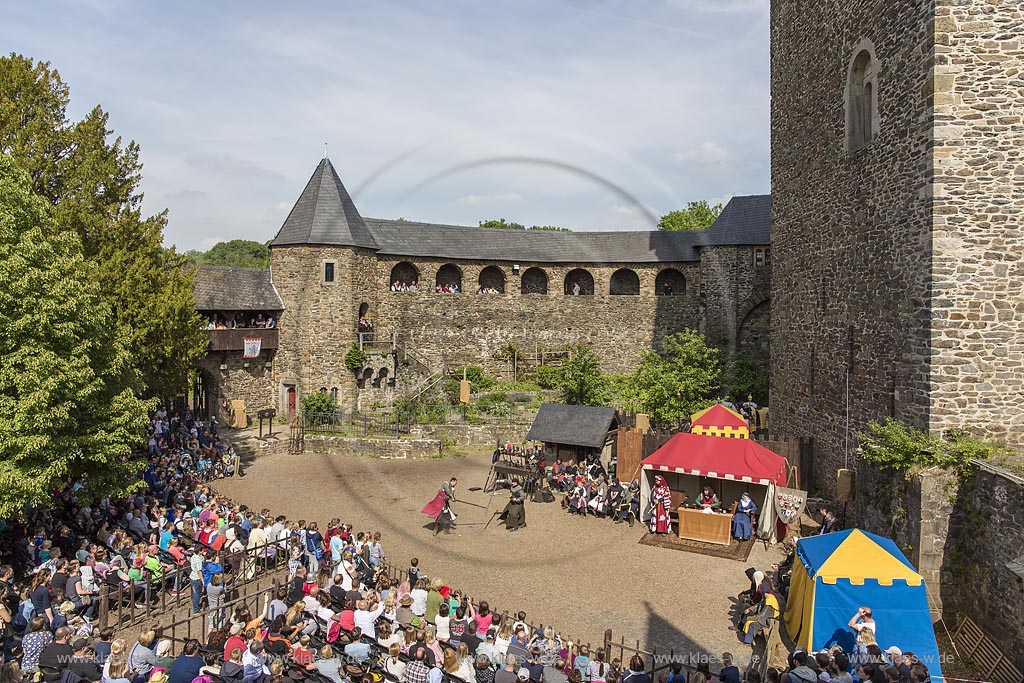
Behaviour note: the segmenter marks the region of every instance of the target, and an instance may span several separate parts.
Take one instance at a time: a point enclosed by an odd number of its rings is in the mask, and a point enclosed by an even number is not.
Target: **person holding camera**
[[[876,623],[872,617],[872,611],[870,607],[864,606],[860,606],[856,614],[850,620],[848,626],[857,632],[856,643],[856,651],[860,657],[866,656],[866,649],[868,645],[877,643]]]

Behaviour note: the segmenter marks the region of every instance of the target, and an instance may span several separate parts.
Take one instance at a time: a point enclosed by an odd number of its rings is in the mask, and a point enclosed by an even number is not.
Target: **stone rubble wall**
[[[936,0],[934,87],[934,227],[932,275],[932,363],[931,428],[938,430],[966,424],[989,437],[1024,446],[1024,411],[1019,410],[1024,383],[1024,80],[1024,4],[1016,0]]]
[[[931,355],[929,284],[931,273],[931,202],[929,186],[931,59],[931,0],[854,0],[840,4],[777,0],[772,3],[772,187],[771,417],[773,430],[791,437],[814,437],[816,488],[828,497],[834,493],[836,469],[853,464],[857,433],[871,420],[892,416],[922,429],[929,426]],[[878,129],[871,144],[850,154],[846,148],[846,83],[851,61],[866,39],[872,42],[878,65]],[[849,421],[845,409],[849,369]]]

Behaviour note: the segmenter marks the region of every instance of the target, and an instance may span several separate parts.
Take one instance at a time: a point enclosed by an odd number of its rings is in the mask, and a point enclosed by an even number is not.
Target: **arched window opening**
[[[614,272],[611,278],[609,293],[612,295],[639,295],[640,291],[640,283],[639,278],[634,270],[623,268]]]
[[[877,129],[877,97],[876,81],[877,69],[871,50],[866,48],[857,52],[850,69],[847,86],[846,128],[847,150],[852,152],[870,144]]]
[[[686,283],[685,278],[681,272],[673,268],[667,268],[660,271],[657,276],[655,286],[656,294],[660,296],[677,296],[684,295],[686,291]]]
[[[462,272],[458,267],[452,264],[445,264],[438,269],[435,282],[435,292],[442,293],[462,293]]]
[[[358,317],[363,318],[367,316],[369,308],[369,304],[365,302],[362,302],[359,307]]]
[[[564,283],[565,295],[594,295],[594,280],[592,274],[588,271],[584,269],[574,269],[566,275]]]
[[[394,292],[417,291],[418,287],[419,273],[417,268],[412,264],[408,262],[400,262],[393,267],[391,271],[390,284],[390,290]]]
[[[546,295],[548,292],[548,277],[543,269],[536,267],[530,267],[521,275],[521,294],[539,294]]]
[[[479,286],[478,293],[483,294],[501,294],[505,293],[505,277],[504,273],[500,268],[493,266],[487,266],[481,271],[478,282]]]

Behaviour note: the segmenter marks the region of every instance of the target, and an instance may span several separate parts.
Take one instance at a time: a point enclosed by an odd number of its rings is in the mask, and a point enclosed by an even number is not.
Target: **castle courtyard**
[[[480,490],[490,467],[490,453],[425,460],[389,460],[308,451],[302,455],[261,454],[244,469],[244,477],[216,481],[217,491],[256,509],[264,507],[289,518],[325,521],[339,516],[359,530],[381,531],[387,560],[404,569],[415,556],[425,576],[440,575],[446,582],[501,611],[528,608],[528,622],[554,625],[561,635],[599,647],[605,628],[611,628],[615,638],[657,646],[659,653],[668,648],[715,657],[729,650],[745,665],[751,651],[729,627],[729,614],[736,595],[748,586],[744,571],[749,565],[765,569],[780,559],[782,551],[756,543],[746,563],[638,544],[645,529],[612,524],[611,520],[570,516],[557,504],[526,503],[527,528],[512,534],[496,521],[483,528],[493,512],[503,510],[507,491],[496,493],[488,511],[470,505],[486,506],[491,495]],[[419,512],[449,476],[458,476],[458,527],[452,535],[433,536],[429,517]]]

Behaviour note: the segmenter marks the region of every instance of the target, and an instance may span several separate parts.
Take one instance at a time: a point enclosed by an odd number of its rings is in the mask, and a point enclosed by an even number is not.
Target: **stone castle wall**
[[[477,364],[492,372],[504,371],[508,363],[494,358],[494,353],[513,341],[529,356],[538,355],[538,350],[559,351],[572,342],[586,342],[599,353],[605,373],[629,373],[639,360],[641,350],[656,346],[666,335],[699,326],[700,317],[697,287],[689,285],[685,292],[671,296],[654,295],[654,284],[658,269],[650,266],[630,266],[640,279],[640,295],[609,295],[611,277],[620,265],[589,267],[584,264],[564,264],[543,267],[548,275],[548,294],[521,294],[519,278],[508,264],[461,262],[464,294],[434,293],[432,276],[421,280],[420,292],[389,292],[386,277],[380,279],[377,309],[371,312],[378,330],[393,330],[401,340],[434,365]],[[585,267],[593,277],[595,295],[565,296],[564,279],[572,270]],[[475,294],[480,271],[489,265],[504,270],[506,294]],[[690,284],[696,282],[698,275],[696,264],[674,264]],[[421,273],[434,273],[445,261],[417,260]],[[383,262],[377,271],[387,277],[396,262]],[[539,264],[522,263],[520,273]]]
[[[337,389],[342,408],[367,408],[374,403],[384,403],[424,377],[423,366],[400,361],[407,351],[433,372],[466,364],[481,365],[494,374],[506,374],[508,363],[493,356],[511,341],[523,349],[525,370],[533,369],[541,354],[561,353],[570,342],[586,342],[599,353],[605,373],[628,373],[634,369],[643,350],[658,346],[666,336],[687,329],[714,329],[727,350],[748,349],[767,367],[767,304],[770,282],[770,267],[755,267],[752,247],[720,247],[704,249],[715,262],[708,267],[698,263],[628,264],[559,264],[520,262],[517,274],[511,263],[380,257],[369,251],[336,247],[304,246],[272,248],[272,279],[285,305],[279,326],[279,346],[273,369],[273,390],[279,407],[284,407],[286,386],[295,386],[300,397],[319,388]],[[353,342],[360,310],[374,323],[377,340],[396,339],[400,362],[378,359],[369,377],[348,371],[343,357]],[[461,294],[436,293],[433,288],[439,268],[455,265],[461,277]],[[418,292],[390,292],[394,268],[406,262],[417,270],[398,279],[418,279]],[[593,279],[593,295],[566,296],[566,281],[575,282],[577,268],[584,268]],[[523,278],[531,268],[542,270],[547,278],[547,293],[523,293]],[[612,294],[620,268],[635,272],[639,294]],[[658,274],[670,268],[676,270],[672,296],[662,295]],[[504,294],[476,294],[480,283],[492,286],[504,279]],[[322,262],[335,262],[335,283],[322,282]],[[387,386],[389,377],[395,377],[398,389]],[[382,369],[390,369],[384,381],[378,383]],[[737,341],[741,328],[747,341]]]
[[[273,352],[264,350],[257,359],[244,359],[241,352],[213,352],[199,359],[196,364],[205,381],[205,385],[208,389],[215,388],[215,392],[207,397],[208,406],[212,409],[223,400],[245,400],[247,414],[255,419],[256,412],[262,409],[276,407],[272,366]],[[225,419],[226,414],[218,408],[218,419]]]
[[[772,358],[772,429],[782,434],[815,438],[817,489],[828,495],[834,492],[836,468],[857,464],[852,452],[857,436],[870,420],[891,416],[919,427],[929,426],[929,408],[931,203],[929,192],[931,6],[929,0],[857,0],[839,4],[775,0],[772,4],[772,183],[773,187],[771,340]],[[877,131],[868,146],[848,153],[846,142],[846,85],[851,63],[860,47],[870,47],[877,64]],[[849,385],[849,421],[845,408]]]
[[[1019,407],[1024,379],[1024,113],[1024,4],[1016,0],[937,0],[935,27],[934,229],[932,278],[933,330],[932,357],[934,386],[930,408],[933,429],[969,424],[977,431],[1017,445],[1024,445],[1024,413]]]

